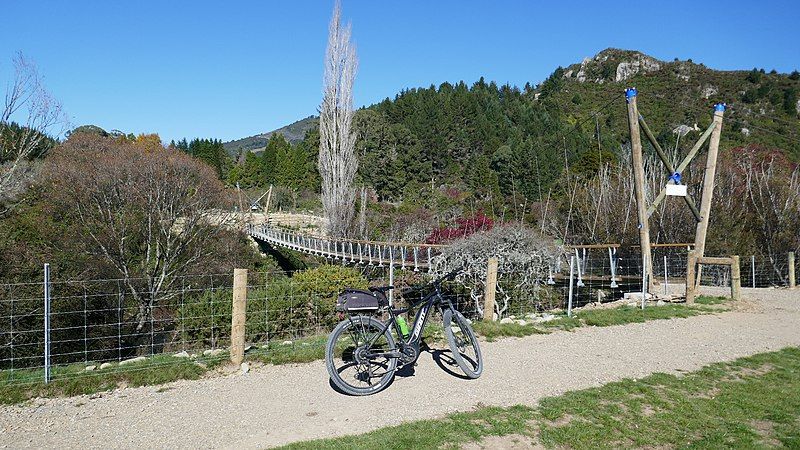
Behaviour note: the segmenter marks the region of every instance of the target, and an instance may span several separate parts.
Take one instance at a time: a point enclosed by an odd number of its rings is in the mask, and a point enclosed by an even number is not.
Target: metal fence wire
[[[216,354],[230,347],[233,274],[177,276],[154,296],[147,292],[147,280],[108,279],[84,281],[60,281],[0,284],[0,380],[39,381],[44,377],[43,370],[75,364],[91,365],[137,357],[180,353],[193,354]],[[326,335],[339,320],[334,310],[336,294],[345,286],[363,287],[389,284],[390,269],[363,264],[347,267],[336,265],[292,273],[278,271],[249,273],[245,339],[248,344],[264,347]],[[624,292],[641,292],[641,258],[634,249],[593,248],[573,250],[552,265],[550,274],[525,283],[523,274],[512,271],[499,273],[496,300],[501,317],[520,316],[567,307],[570,288],[568,258],[574,258],[572,307],[620,299]],[[741,257],[742,287],[786,286],[788,282],[788,258],[777,259]],[[653,276],[664,284],[684,284],[687,248],[657,247],[653,249]],[[481,290],[450,284],[446,294],[465,316],[475,319],[482,317],[483,295]],[[728,286],[730,282],[729,267],[705,266],[702,279],[704,285]],[[400,287],[424,282],[430,278],[426,271],[393,270],[394,285]]]

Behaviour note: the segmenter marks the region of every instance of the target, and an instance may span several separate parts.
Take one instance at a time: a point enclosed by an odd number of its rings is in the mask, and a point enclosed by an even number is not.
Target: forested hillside
[[[527,84],[522,88],[479,80],[471,85],[464,82],[404,90],[394,97],[356,112],[361,183],[373,189],[381,200],[397,201],[420,192],[423,185],[446,185],[468,191],[480,198],[519,196],[535,201],[544,197],[566,168],[579,173],[595,172],[603,162],[618,161],[628,133],[623,88],[638,86],[640,110],[665,146],[681,154],[710,122],[713,103],[729,103],[721,148],[758,144],[784,151],[792,160],[800,159],[800,129],[799,112],[800,73],[782,74],[761,70],[720,72],[689,61],[661,62],[638,52],[609,49],[578,64],[558,69],[540,85]],[[287,145],[270,141],[271,148],[260,157],[264,160],[263,176],[245,176],[247,185],[289,182],[289,187],[310,187],[291,183],[292,179],[307,181],[307,177],[286,176],[286,164],[273,152]],[[296,164],[313,163],[315,146],[312,138],[303,143],[305,160],[296,154]],[[252,175],[257,157],[249,155],[232,179],[241,180],[241,171]]]
[[[394,97],[357,111],[354,124],[359,160],[358,183],[372,195],[364,233],[370,237],[414,239],[428,239],[435,229],[457,226],[458,220],[484,213],[496,220],[526,220],[571,241],[602,240],[622,241],[633,237],[630,214],[616,215],[631,204],[621,178],[629,162],[627,111],[622,91],[631,85],[639,89],[639,109],[673,159],[681,159],[711,121],[713,103],[728,103],[720,146],[731,171],[739,161],[728,154],[752,154],[735,149],[751,146],[758,155],[779,155],[790,165],[800,158],[799,73],[781,74],[766,70],[718,71],[690,61],[662,62],[638,52],[608,49],[582,62],[557,69],[541,84],[517,87],[479,80],[471,84],[457,82],[403,90]],[[319,184],[315,165],[319,136],[313,128],[302,142],[292,144],[274,135],[262,153],[247,153],[228,174],[228,183],[249,187],[283,186],[277,207],[297,206],[298,195],[304,207],[313,207]],[[662,241],[689,240],[691,226],[671,227],[686,211],[657,211],[654,222],[662,225],[653,235]],[[612,175],[616,176],[621,202],[609,204],[618,197],[601,194],[609,189]],[[648,169],[654,189],[664,181],[661,168]],[[699,179],[690,166],[684,178],[697,193]],[[602,167],[606,178],[603,185],[590,189]],[[606,233],[598,235],[598,224],[604,218],[608,221]],[[653,159],[653,149],[645,142],[645,155]]]

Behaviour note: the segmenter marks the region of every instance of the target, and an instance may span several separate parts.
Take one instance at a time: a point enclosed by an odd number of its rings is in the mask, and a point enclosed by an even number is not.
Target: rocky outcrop
[[[703,98],[708,99],[712,96],[717,94],[718,92],[718,88],[712,85],[708,84],[702,90],[701,94]]]
[[[627,80],[639,73],[647,73],[660,70],[663,64],[656,59],[643,54],[637,54],[634,60],[622,62],[618,64],[616,72],[615,81],[619,82]]]

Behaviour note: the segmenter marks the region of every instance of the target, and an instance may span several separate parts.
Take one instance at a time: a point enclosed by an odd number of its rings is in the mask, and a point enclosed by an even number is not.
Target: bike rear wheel
[[[341,391],[350,395],[360,396],[373,394],[381,390],[391,382],[397,365],[397,358],[373,354],[389,352],[395,350],[395,344],[392,336],[388,329],[382,333],[384,325],[375,318],[366,316],[356,316],[344,320],[338,324],[329,337],[326,347],[326,366],[332,381]],[[371,345],[367,346],[369,341],[374,341]]]
[[[478,378],[482,374],[483,366],[482,356],[478,341],[471,326],[467,320],[460,312],[450,309],[446,309],[443,314],[443,319],[444,329],[453,358],[467,377],[474,379]]]

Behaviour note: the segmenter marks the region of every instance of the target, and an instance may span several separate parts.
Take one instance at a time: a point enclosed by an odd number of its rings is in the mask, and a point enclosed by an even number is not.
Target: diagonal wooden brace
[[[668,158],[647,124],[643,116],[639,113],[639,122],[646,136],[655,149],[660,160],[671,175],[676,172]],[[663,188],[654,201],[647,209],[648,217],[654,213],[655,209],[665,197],[667,188]],[[683,197],[687,205],[698,222],[702,219],[694,202],[689,195]],[[691,162],[691,157],[686,163]],[[706,139],[701,136],[703,142]],[[694,145],[699,149],[700,145]]]

